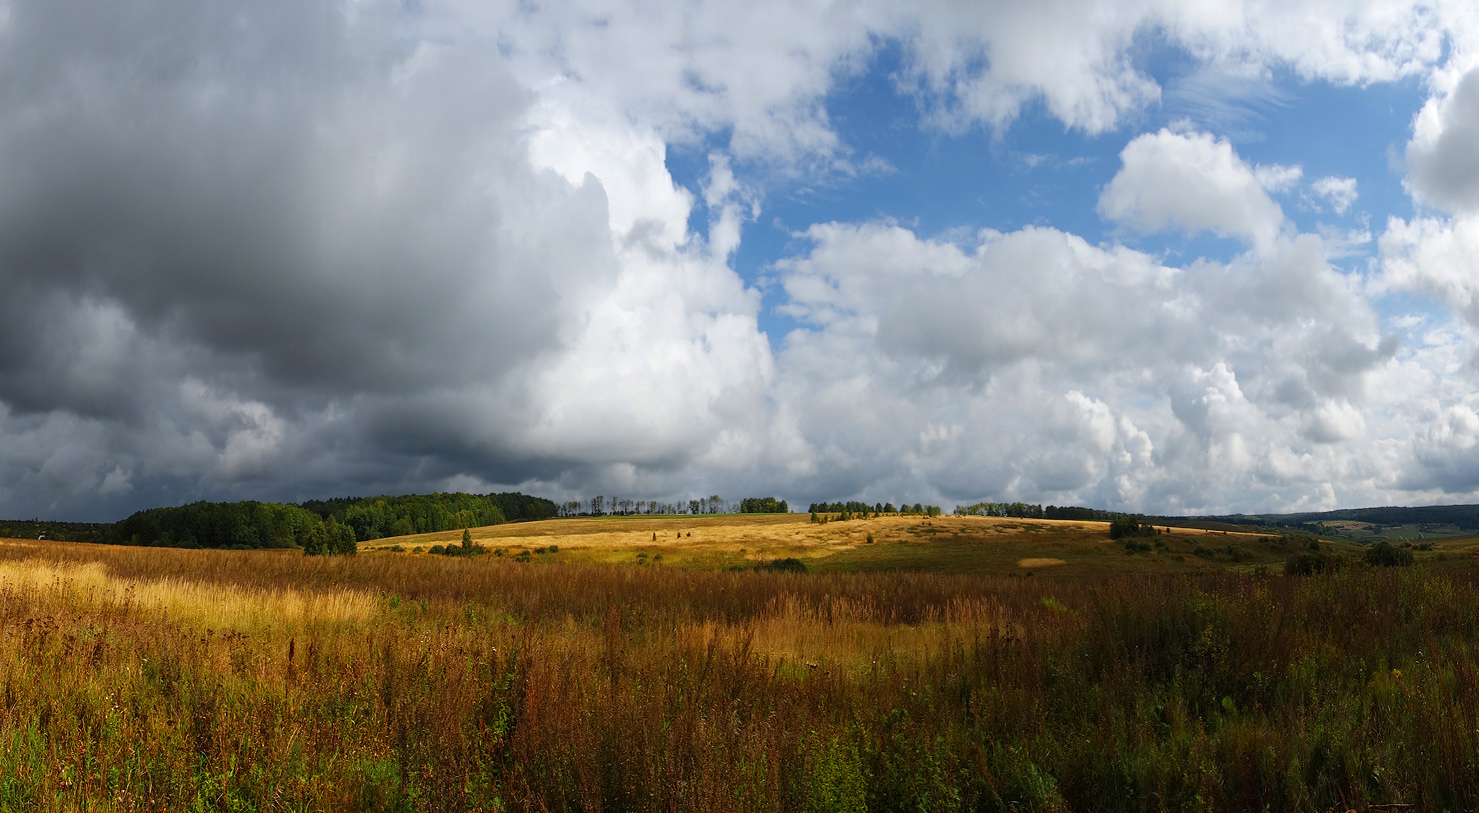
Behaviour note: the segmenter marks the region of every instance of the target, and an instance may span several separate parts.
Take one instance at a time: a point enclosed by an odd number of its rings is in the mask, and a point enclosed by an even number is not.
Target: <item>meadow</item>
[[[1479,805],[1479,585],[1468,548],[1423,553],[1413,568],[1346,567],[1321,576],[1283,576],[1286,539],[1228,534],[1164,533],[1131,550],[1090,523],[898,518],[815,524],[803,517],[580,519],[476,529],[477,540],[505,556],[445,557],[410,552],[460,535],[389,539],[356,557],[306,557],[285,551],[192,551],[13,540],[0,543],[0,810],[684,810],[1220,810],[1473,809]],[[779,573],[736,568],[783,556],[802,557],[811,573]]]
[[[472,529],[473,542],[512,557],[525,552],[542,561],[589,564],[656,564],[694,568],[752,567],[776,558],[797,558],[815,572],[936,572],[977,575],[1048,573],[1061,576],[1096,576],[1133,573],[1186,572],[1229,564],[1278,568],[1300,546],[1279,535],[1163,527],[1161,533],[1134,540],[1145,549],[1131,552],[1108,537],[1106,522],[975,517],[888,515],[843,521],[813,522],[804,514],[770,515],[734,515],[595,517],[508,524]],[[364,542],[362,551],[428,550],[435,545],[460,545],[461,530]],[[1338,544],[1330,547],[1350,553],[1354,545]]]

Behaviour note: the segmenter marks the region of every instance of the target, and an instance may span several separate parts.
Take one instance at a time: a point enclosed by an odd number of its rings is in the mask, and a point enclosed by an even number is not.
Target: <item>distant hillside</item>
[[[1356,541],[1437,539],[1479,535],[1479,505],[1457,505],[1408,507],[1398,506],[1344,509],[1332,511],[1279,514],[1245,514],[1198,516],[1143,516],[1074,506],[1063,507],[1018,503],[980,503],[970,506],[957,506],[953,513],[961,515],[1109,521],[1124,516],[1159,525],[1217,531],[1246,531],[1250,528],[1279,533],[1307,533]]]
[[[1253,526],[1290,529],[1357,540],[1439,538],[1479,534],[1479,504],[1411,507],[1397,506],[1346,509],[1321,512],[1306,512],[1283,514],[1246,514],[1194,517],[1155,517],[1154,521],[1180,526],[1225,529],[1236,526]]]
[[[36,539],[41,538],[63,541],[86,542],[98,542],[111,525],[104,523],[86,523],[43,521],[38,520],[22,521],[0,521],[0,538]]]

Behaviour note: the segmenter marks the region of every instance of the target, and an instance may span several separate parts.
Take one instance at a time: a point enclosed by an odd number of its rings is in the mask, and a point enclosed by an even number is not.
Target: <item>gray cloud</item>
[[[55,3],[0,5],[0,505],[0,512],[110,519],[135,508],[204,497],[298,499],[344,493],[512,486],[553,494],[619,490],[632,496],[779,490],[786,497],[970,500],[993,496],[1188,510],[1326,501],[1334,481],[1378,495],[1412,454],[1351,448],[1370,439],[1406,441],[1389,417],[1412,409],[1382,388],[1423,392],[1425,363],[1401,358],[1356,286],[1325,264],[1319,238],[1290,234],[1250,166],[1210,134],[1161,134],[1206,161],[1176,160],[1143,136],[1125,150],[1123,220],[1145,228],[1208,229],[1251,239],[1257,255],[1184,265],[1044,227],[986,235],[965,249],[888,223],[822,224],[780,269],[786,311],[803,322],[774,355],[758,324],[760,297],[727,264],[772,172],[848,176],[853,156],[828,123],[827,94],[889,42],[902,46],[899,88],[919,101],[933,127],[1003,126],[1031,103],[1084,132],[1109,132],[1160,96],[1131,58],[1137,37],[1152,30],[1206,63],[1291,66],[1299,75],[1355,84],[1415,74],[1437,62],[1442,22],[1411,4],[1308,19],[1302,3],[1232,21],[1196,3],[1128,3],[1096,17],[1070,3],[1010,12],[939,2],[905,13],[885,4],[777,2],[765,13],[724,4],[604,7],[448,2]],[[665,165],[669,144],[720,143],[709,189],[676,189]]]
[[[1479,208],[1479,67],[1464,73],[1452,90],[1445,97],[1432,99],[1418,115],[1413,139],[1408,143],[1406,156],[1409,173],[1409,187],[1417,200],[1451,212],[1472,212]]]
[[[592,175],[572,181],[529,160],[532,95],[512,77],[497,50],[418,38],[416,24],[392,4],[258,4],[245,8],[151,4],[93,9],[65,2],[11,8],[0,53],[0,105],[13,112],[0,127],[0,267],[9,295],[0,302],[0,403],[8,405],[6,437],[32,451],[7,455],[8,505],[50,504],[75,513],[91,496],[132,491],[142,501],[168,480],[180,495],[297,495],[299,491],[427,488],[468,473],[497,483],[554,480],[608,461],[673,468],[704,452],[740,389],[764,383],[763,339],[754,328],[754,301],[725,267],[691,260],[639,222],[624,236],[611,232],[608,190]],[[652,388],[654,374],[684,395],[657,412],[616,397],[612,336],[633,340],[626,358],[687,347],[688,355],[620,379]],[[676,275],[688,281],[657,307],[642,294]],[[91,442],[69,445],[56,422],[85,426]],[[678,321],[652,335],[633,325],[644,315]],[[665,413],[665,424],[633,434],[633,416]],[[581,404],[561,411],[550,390],[574,391]],[[560,371],[585,374],[585,380],[551,381]]]

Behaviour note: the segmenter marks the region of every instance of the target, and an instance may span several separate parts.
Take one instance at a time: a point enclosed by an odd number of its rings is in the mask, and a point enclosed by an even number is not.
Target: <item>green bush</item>
[[[1381,541],[1367,548],[1364,555],[1365,560],[1368,565],[1380,567],[1410,566],[1414,561],[1414,555],[1410,549],[1398,548],[1385,541]]]
[[[1155,534],[1153,526],[1142,524],[1139,517],[1131,516],[1120,516],[1110,521],[1109,534],[1111,539],[1120,539],[1124,537],[1147,536]]]
[[[1338,568],[1335,558],[1321,555],[1317,553],[1304,552],[1292,555],[1286,560],[1284,571],[1286,575],[1311,575],[1333,571]]]

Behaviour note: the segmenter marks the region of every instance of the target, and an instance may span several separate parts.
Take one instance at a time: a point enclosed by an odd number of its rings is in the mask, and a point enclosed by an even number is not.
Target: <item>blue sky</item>
[[[1308,178],[1357,178],[1360,202],[1341,214],[1297,194],[1284,196],[1285,213],[1301,232],[1317,232],[1322,228],[1361,232],[1392,217],[1412,218],[1415,207],[1403,188],[1402,152],[1411,133],[1411,120],[1429,95],[1418,77],[1360,87],[1302,80],[1285,70],[1271,69],[1268,76],[1207,87],[1208,77],[1178,49],[1147,44],[1141,68],[1164,89],[1164,99],[1114,130],[1090,135],[1068,127],[1037,104],[1027,104],[1008,125],[947,131],[922,124],[919,100],[900,89],[901,55],[897,43],[885,43],[872,54],[864,71],[841,77],[823,100],[830,123],[856,161],[879,160],[879,165],[852,175],[786,177],[757,162],[750,168],[764,183],[764,210],[747,229],[732,266],[747,282],[766,291],[768,307],[760,311],[761,328],[774,345],[798,325],[773,307],[785,294],[769,286],[775,261],[806,248],[797,235],[815,222],[888,219],[904,223],[917,233],[949,239],[969,239],[982,229],[1009,231],[1032,225],[1054,226],[1098,243],[1115,242],[1184,262],[1201,257],[1227,261],[1241,250],[1237,241],[1206,234],[1137,234],[1105,221],[1095,209],[1099,193],[1119,169],[1118,153],[1136,134],[1169,126],[1188,126],[1225,137],[1249,163],[1298,166]],[[669,147],[666,165],[675,183],[696,192],[703,187],[711,153],[724,150],[729,131]],[[1372,242],[1333,262],[1338,268],[1360,271],[1376,253]],[[689,225],[702,231],[707,211],[696,206]],[[1402,298],[1399,308],[1424,310],[1429,304]]]
[[[561,500],[595,495],[670,500],[705,494],[953,504],[1012,499],[1164,513],[1255,512],[1479,500],[1479,17],[1465,4],[1117,0],[1113,3],[687,3],[287,2],[179,10],[0,3],[0,104],[16,114],[0,136],[0,516],[115,519],[139,508],[203,499],[297,500],[347,494],[519,489]]]

